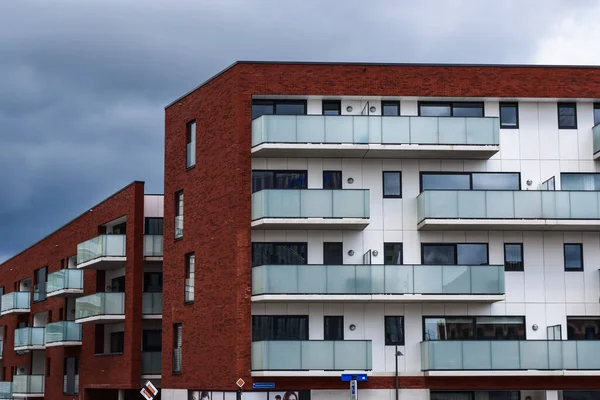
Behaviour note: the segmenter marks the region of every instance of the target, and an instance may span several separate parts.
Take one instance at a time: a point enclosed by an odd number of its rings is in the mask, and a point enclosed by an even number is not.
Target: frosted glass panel
[[[466,144],[467,140],[466,129],[466,118],[452,117],[448,118],[439,118],[439,144],[459,145]]]
[[[77,247],[77,263],[79,264],[101,257],[124,257],[126,248],[126,235],[112,235],[101,235],[81,243]]]
[[[124,315],[124,299],[125,293],[110,293],[102,292],[76,299],[76,319],[84,318],[102,315]]]

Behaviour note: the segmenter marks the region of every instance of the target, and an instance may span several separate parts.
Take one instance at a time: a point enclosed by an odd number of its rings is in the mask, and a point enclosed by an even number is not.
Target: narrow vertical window
[[[402,179],[401,172],[383,171],[383,198],[402,198]]]
[[[343,316],[324,316],[324,340],[330,340],[339,341],[344,340],[344,320]]]
[[[583,262],[583,257],[582,244],[564,244],[564,265],[565,271],[583,271],[584,267]]]
[[[385,316],[385,345],[395,345],[404,346],[404,325],[403,316]]]
[[[189,253],[185,255],[186,259],[186,266],[184,288],[184,300],[187,304],[194,301],[194,283],[195,261],[195,253]]]
[[[558,129],[577,129],[577,122],[576,103],[558,103]]]
[[[323,171],[323,189],[342,189],[342,171]]]
[[[389,242],[384,244],[384,264],[389,265],[399,265],[403,264],[402,249],[402,243],[393,243]]]
[[[172,369],[173,373],[178,374],[176,373],[181,373],[182,369],[182,323],[175,323],[173,326],[173,337],[174,341],[173,348],[173,354]]]
[[[519,127],[518,110],[518,103],[500,103],[500,128],[505,129],[516,129]]]
[[[183,237],[183,222],[184,200],[184,194],[182,190],[175,193],[175,239]]]
[[[194,166],[196,162],[196,120],[188,122],[186,128],[187,134],[186,132],[187,137],[186,158],[186,167],[190,168]]]
[[[517,244],[510,244],[508,243],[504,245],[504,263],[506,271],[524,271],[523,258],[523,245],[519,243]]]

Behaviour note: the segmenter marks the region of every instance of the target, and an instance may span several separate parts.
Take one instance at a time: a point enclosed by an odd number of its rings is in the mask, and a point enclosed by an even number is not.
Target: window
[[[343,265],[343,242],[323,242],[323,263],[326,265]]]
[[[428,243],[422,243],[422,265],[489,265],[488,254],[488,244],[460,244],[438,243],[434,244]]]
[[[294,243],[290,242],[281,243],[267,242],[252,242],[252,267],[263,265],[302,265],[307,263],[307,243],[305,242]]]
[[[341,101],[337,100],[323,100],[322,105],[322,115],[326,115],[331,116],[341,115]]]
[[[558,103],[558,129],[577,129],[576,103]]]
[[[451,173],[429,172],[421,172],[421,191],[428,190],[520,190],[520,173]]]
[[[143,330],[142,345],[142,351],[149,352],[160,352],[162,348],[162,330]]]
[[[563,400],[596,400],[600,398],[600,391],[596,391],[590,390],[591,391],[571,390],[563,390]]]
[[[423,336],[424,340],[525,340],[525,318],[521,316],[514,317],[510,316],[476,317],[464,316],[454,316],[450,317],[424,317],[424,325]]]
[[[324,316],[324,340],[335,340],[339,341],[344,340],[344,320],[343,316]]]
[[[252,120],[263,115],[306,115],[306,100],[252,100]]]
[[[182,190],[175,193],[175,233],[174,237],[177,239],[183,237],[183,221],[184,201],[184,197],[183,190]]]
[[[111,291],[113,292],[124,293],[126,288],[125,287],[126,277],[124,276],[119,276],[121,277],[112,278],[111,281]]]
[[[600,124],[600,103],[594,103],[594,126]]]
[[[64,373],[65,380],[63,388],[63,393],[67,395],[74,395],[78,393],[78,385],[76,385],[76,376],[79,375],[78,366],[78,358],[72,357],[64,357]]]
[[[450,117],[450,116],[457,117],[484,117],[484,104],[480,102],[419,102],[419,116]]]
[[[516,129],[519,127],[518,110],[518,103],[500,103],[500,128],[505,129]]]
[[[189,303],[194,301],[194,292],[195,282],[194,278],[195,274],[195,253],[189,253],[185,255],[186,268],[185,272],[184,293],[184,301]]]
[[[159,218],[147,217],[145,219],[145,234],[148,235],[163,235],[163,218]]]
[[[110,335],[110,351],[112,354],[119,353],[123,353],[124,349],[124,333],[125,332],[122,331],[118,332],[112,332]]]
[[[565,271],[583,271],[583,257],[582,244],[564,244],[564,265]]]
[[[402,179],[401,172],[383,171],[383,198],[402,198]]]
[[[163,276],[162,272],[144,272],[143,292],[159,293],[162,293],[163,283]]]
[[[45,374],[46,376],[50,376],[51,370],[51,358],[46,358]]]
[[[385,116],[399,116],[400,114],[400,102],[396,101],[382,101],[382,115]]]
[[[403,264],[403,260],[402,243],[384,243],[384,264],[389,265],[399,265]]]
[[[584,191],[600,191],[600,174],[596,173],[561,173],[561,190]]]
[[[252,315],[252,341],[281,340],[308,340],[308,316],[278,316]]]
[[[47,270],[47,267],[43,267],[38,269],[34,271],[34,289],[33,298],[34,302],[42,301],[46,299]]]
[[[323,171],[323,189],[342,189],[342,171]]]
[[[190,168],[194,166],[196,162],[196,120],[188,122],[186,127],[187,135],[186,133],[187,138],[186,143],[187,141],[186,150],[186,167]]]
[[[572,317],[567,317],[567,340],[600,340],[600,318]]]
[[[403,346],[404,344],[403,316],[385,316],[385,345],[396,345]]]
[[[173,326],[173,353],[172,368],[172,372],[176,374],[181,373],[182,369],[182,323],[175,323]]]
[[[263,170],[252,170],[252,193],[262,190],[269,189],[307,189],[307,171],[285,171]]]
[[[505,243],[504,246],[504,265],[506,271],[524,271],[523,258],[523,245],[519,243],[520,244],[515,244]]]
[[[460,391],[456,392],[452,391],[432,391],[430,393],[430,400],[521,400],[521,396],[520,391],[474,391],[476,392]]]

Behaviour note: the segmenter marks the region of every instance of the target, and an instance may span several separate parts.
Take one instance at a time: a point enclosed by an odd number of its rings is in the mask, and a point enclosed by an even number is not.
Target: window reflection
[[[424,340],[525,340],[525,322],[524,317],[513,317],[496,316],[492,317],[424,317]]]

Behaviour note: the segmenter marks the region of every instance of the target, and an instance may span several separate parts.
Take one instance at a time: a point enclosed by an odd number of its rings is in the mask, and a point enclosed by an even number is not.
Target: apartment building
[[[1,312],[0,317],[1,341],[0,399],[25,398],[68,399],[138,399],[142,383],[149,379],[160,387],[161,364],[162,250],[163,195],[144,195],[144,182],[134,182],[100,203],[88,209],[81,215],[22,252],[0,265]]]
[[[244,379],[243,400],[339,400],[352,395],[341,374],[368,376],[357,383],[360,400],[600,400],[600,197],[600,125],[600,67],[490,66],[237,62],[165,108],[165,258],[169,267],[164,269],[162,397],[169,400],[235,400],[237,379]],[[272,389],[253,390],[253,383],[260,383]]]

